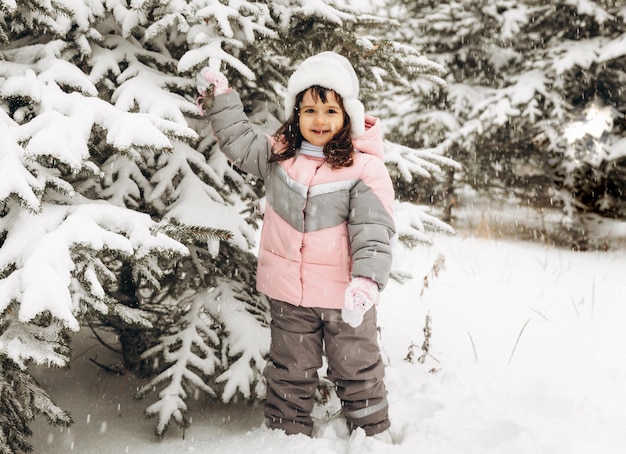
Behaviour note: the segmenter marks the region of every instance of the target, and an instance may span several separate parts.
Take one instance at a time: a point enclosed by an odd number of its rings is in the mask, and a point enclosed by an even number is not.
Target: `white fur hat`
[[[289,79],[284,105],[286,117],[290,117],[294,109],[296,96],[301,92],[314,85],[318,85],[328,89],[332,89],[342,97],[345,110],[351,121],[352,138],[359,137],[365,133],[365,123],[364,106],[359,100],[359,82],[353,67],[346,58],[334,52],[326,51],[310,57],[303,61]]]

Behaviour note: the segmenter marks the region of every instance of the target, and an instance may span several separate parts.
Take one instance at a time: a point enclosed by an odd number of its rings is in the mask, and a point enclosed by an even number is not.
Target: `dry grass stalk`
[[[525,323],[521,329],[516,341],[513,349],[510,356],[508,363],[510,364],[513,356],[515,352],[521,337],[526,327],[530,321],[530,319],[528,319]]]
[[[423,353],[418,360],[419,363],[422,364],[424,363],[426,358],[429,354],[430,345],[430,341],[432,334],[431,324],[431,320],[430,314],[426,314],[425,324],[423,329],[424,335],[424,340],[421,348]]]
[[[433,279],[438,276],[441,271],[445,268],[445,257],[443,254],[439,254],[434,263],[429,273],[423,277],[423,287],[420,296],[423,296],[425,289],[429,288],[430,282]]]

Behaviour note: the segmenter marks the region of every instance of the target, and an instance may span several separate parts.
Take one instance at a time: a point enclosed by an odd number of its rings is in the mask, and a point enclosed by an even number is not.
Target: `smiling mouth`
[[[312,132],[317,135],[326,134],[330,132],[329,130],[319,130],[316,129],[312,130]]]

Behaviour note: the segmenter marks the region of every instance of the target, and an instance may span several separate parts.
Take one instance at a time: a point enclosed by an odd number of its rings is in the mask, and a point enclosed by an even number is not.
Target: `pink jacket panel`
[[[345,223],[335,227],[305,234],[294,231],[268,206],[266,210],[261,236],[257,274],[257,289],[269,297],[294,304],[310,307],[342,308],[345,290],[351,278],[350,273],[351,265],[349,240]]]

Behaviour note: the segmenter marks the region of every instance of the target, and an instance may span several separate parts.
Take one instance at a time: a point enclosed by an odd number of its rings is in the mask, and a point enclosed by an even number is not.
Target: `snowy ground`
[[[402,285],[393,281],[383,295],[380,308],[381,344],[387,363],[387,380],[395,445],[385,445],[358,432],[348,438],[339,418],[318,426],[315,437],[288,436],[262,428],[262,407],[245,404],[224,405],[192,402],[192,426],[184,432],[172,427],[164,440],[157,442],[152,433],[155,421],[143,419],[143,410],[151,401],[134,401],[132,397],[138,382],[130,376],[115,377],[89,362],[90,357],[106,363],[108,351],[87,337],[74,347],[76,356],[69,370],[38,372],[38,378],[58,404],[71,411],[76,423],[68,429],[50,428],[43,419],[33,426],[35,453],[113,453],[170,454],[218,452],[224,454],[257,453],[423,453],[436,454],[523,453],[570,454],[585,453],[622,454],[626,448],[626,256],[624,252],[574,252],[545,245],[459,236],[437,238],[435,247],[399,252],[395,266],[411,272],[414,278]],[[423,364],[415,360],[422,355],[426,314],[431,316],[430,354]],[[441,256],[446,265],[436,277],[431,271]],[[413,363],[405,360],[411,345],[415,344]]]

